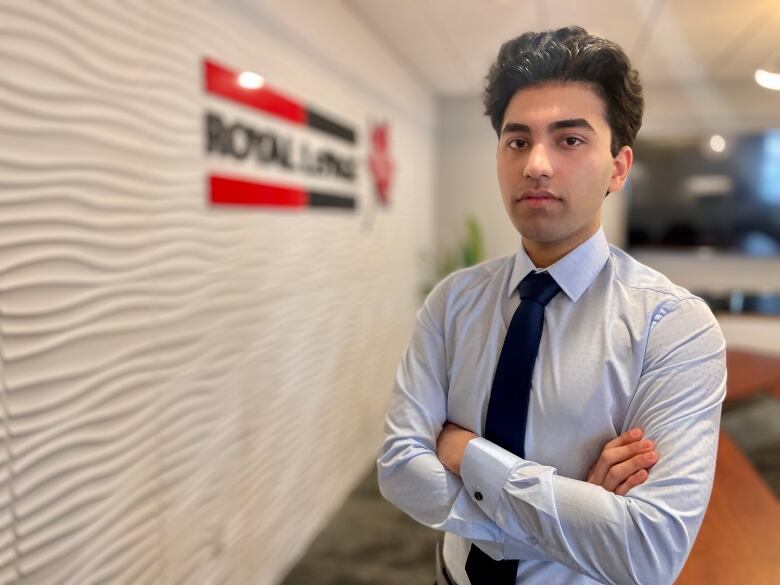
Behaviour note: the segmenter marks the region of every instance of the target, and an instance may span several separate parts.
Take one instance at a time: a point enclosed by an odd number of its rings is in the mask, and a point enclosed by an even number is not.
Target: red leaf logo
[[[368,165],[374,181],[375,190],[378,198],[382,206],[389,206],[390,190],[395,168],[395,164],[389,153],[389,135],[390,131],[387,123],[374,126],[370,131],[371,149],[368,160]]]

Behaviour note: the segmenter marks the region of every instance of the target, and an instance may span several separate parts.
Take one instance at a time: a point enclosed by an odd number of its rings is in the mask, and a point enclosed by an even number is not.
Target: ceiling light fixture
[[[726,142],[724,138],[720,135],[715,134],[711,137],[709,141],[709,145],[712,150],[717,153],[723,153],[726,147]]]
[[[754,75],[755,81],[761,86],[765,88],[777,91],[780,91],[780,73],[773,72],[762,69],[757,69]]]

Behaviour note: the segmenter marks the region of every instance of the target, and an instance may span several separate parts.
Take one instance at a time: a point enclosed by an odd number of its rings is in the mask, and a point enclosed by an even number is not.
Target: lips
[[[548,200],[556,200],[558,199],[552,192],[542,189],[537,190],[527,190],[522,193],[519,199],[520,201],[527,200],[535,200],[539,201]]]
[[[526,209],[548,210],[557,206],[560,202],[560,198],[556,197],[552,192],[544,189],[529,189],[521,193],[520,197],[516,201],[517,204]]]

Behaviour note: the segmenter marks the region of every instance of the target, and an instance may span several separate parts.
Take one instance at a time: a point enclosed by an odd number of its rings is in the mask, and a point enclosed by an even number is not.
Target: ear
[[[623,146],[613,160],[613,173],[610,179],[609,188],[609,192],[619,191],[625,184],[630,169],[633,163],[633,152],[630,146]]]

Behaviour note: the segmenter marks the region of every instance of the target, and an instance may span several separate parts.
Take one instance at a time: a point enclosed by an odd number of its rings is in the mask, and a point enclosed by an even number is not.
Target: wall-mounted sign
[[[279,206],[294,208],[325,207],[353,210],[357,207],[360,174],[365,159],[379,204],[388,206],[394,166],[389,153],[389,126],[385,124],[376,126],[370,130],[370,154],[360,150],[358,133],[355,128],[285,94],[254,73],[234,71],[207,58],[203,63],[205,91],[209,94],[244,107],[238,110],[226,111],[206,110],[204,118],[207,155],[224,168],[212,169],[208,177],[209,198],[213,205]],[[254,115],[246,117],[244,108],[249,108]]]

